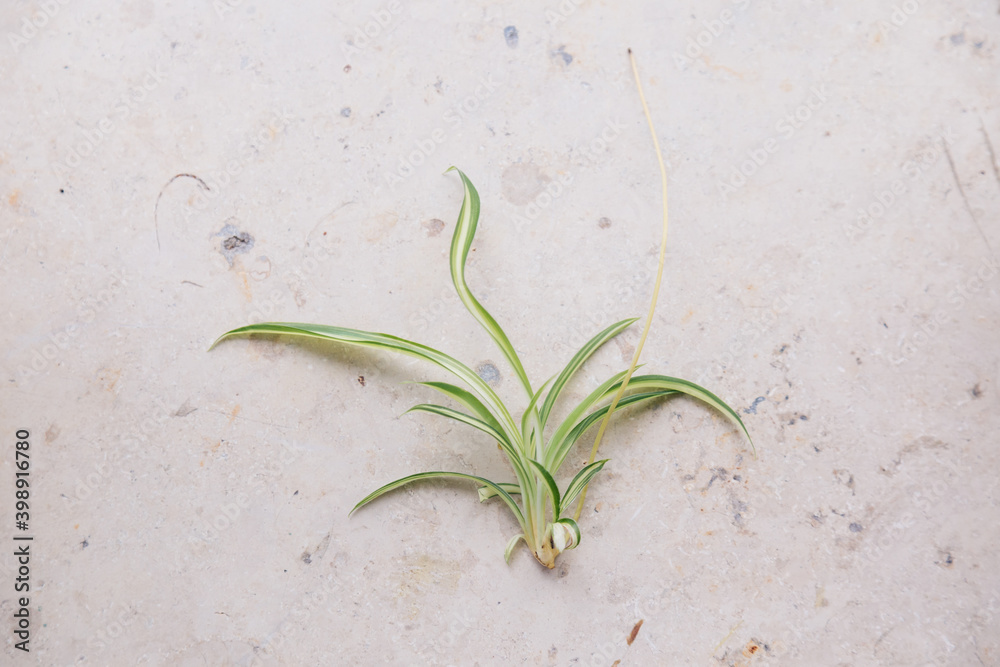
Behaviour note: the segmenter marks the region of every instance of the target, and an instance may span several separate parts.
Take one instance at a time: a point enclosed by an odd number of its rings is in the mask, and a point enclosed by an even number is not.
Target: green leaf
[[[522,416],[521,424],[522,434],[522,450],[527,455],[531,450],[531,436],[532,432],[531,427],[540,428],[536,407],[538,401],[544,390],[553,379],[549,378],[532,397]],[[542,432],[538,432],[539,441],[542,437]],[[533,421],[536,423],[529,426],[529,421]]]
[[[616,387],[625,376],[625,371],[613,375],[593,391],[571,411],[555,431],[546,446],[544,459],[547,468],[554,469],[551,464],[554,459],[553,453],[560,451],[564,440],[578,421],[597,403],[604,398],[610,387]]]
[[[496,439],[507,456],[521,484],[527,484],[533,479],[525,466],[523,456],[504,434],[483,421],[447,407],[430,404],[421,404],[410,408],[407,412],[419,411],[431,413],[450,418],[478,429],[490,435]]]
[[[549,471],[540,463],[532,459],[528,459],[528,462],[534,467],[536,471],[541,477],[547,488],[552,501],[553,511],[553,517],[558,518],[560,514],[562,505],[561,504],[560,493],[557,485]]]
[[[533,395],[529,380],[517,353],[504,332],[497,322],[472,294],[465,280],[465,265],[477,228],[480,211],[480,199],[477,191],[466,175],[460,170],[453,166],[446,171],[457,171],[461,178],[464,188],[464,197],[452,242],[450,254],[450,266],[452,279],[459,297],[468,310],[479,322],[495,342],[514,370],[529,397]]]
[[[473,412],[476,416],[496,429],[502,431],[503,429],[499,422],[486,406],[472,393],[458,386],[443,382],[414,382],[410,384],[415,384],[429,387],[434,389],[455,400]]]
[[[674,377],[659,375],[645,375],[643,376],[633,376],[627,386],[627,390],[668,390],[683,393],[699,400],[718,410],[744,433],[751,445],[755,458],[756,451],[751,437],[738,413],[720,398],[708,390],[692,382]],[[613,389],[617,389],[616,385]]]
[[[413,406],[403,414],[414,412],[426,412],[446,417],[464,423],[482,431],[490,435],[498,441],[502,446],[507,445],[506,449],[512,446],[504,434],[500,431],[482,420],[453,409],[442,406],[431,404],[421,404]]]
[[[507,408],[493,390],[473,370],[446,354],[427,346],[391,335],[323,325],[280,322],[268,322],[236,328],[220,336],[209,349],[230,336],[253,334],[278,334],[302,336],[329,340],[352,345],[395,351],[428,361],[442,367],[461,379],[474,390],[497,418],[511,442],[519,442],[520,434]]]
[[[581,366],[604,344],[635,322],[639,318],[630,318],[616,323],[597,334],[580,349],[559,375],[548,394],[540,410],[540,417],[543,428],[549,416],[562,390]]]
[[[484,502],[487,500],[497,496],[498,494],[492,487],[485,486],[478,488],[478,491],[480,502]],[[521,493],[521,488],[519,484],[515,483],[497,483],[496,486],[498,486],[511,495]]]
[[[518,534],[511,539],[506,546],[504,556],[505,561],[509,566],[510,559],[514,549],[519,541],[525,540],[524,534]]]
[[[586,486],[594,475],[598,473],[609,459],[604,459],[590,464],[581,469],[570,483],[563,497],[563,505],[568,508],[579,494]]]
[[[491,481],[481,477],[457,472],[448,472],[435,471],[419,473],[402,478],[381,487],[364,498],[351,510],[350,514],[379,497],[393,490],[417,481],[440,478],[453,478],[471,480],[491,488],[502,498],[514,515],[523,529],[525,528],[525,520],[520,508],[507,492],[503,488]]]
[[[558,450],[551,452],[551,456],[546,462],[547,467],[554,472],[558,471],[566,457],[580,437],[596,422],[602,418],[608,411],[611,405],[606,405],[591,413],[575,425],[568,435],[562,441]],[[622,398],[617,406],[619,410],[626,406],[650,399],[668,396],[679,392],[671,390],[662,390],[628,395]]]
[[[620,386],[624,373],[620,373],[605,382],[574,409],[550,440],[546,449],[545,466],[552,472],[558,471],[572,447],[586,429],[605,414],[609,406],[604,406],[582,420],[581,415],[592,406],[612,397]],[[741,429],[746,436],[756,456],[754,445],[746,428],[736,411],[714,394],[696,384],[686,380],[662,375],[632,376],[626,390],[638,393],[626,395],[619,403],[619,407],[640,401],[678,393],[689,395],[715,408]],[[564,499],[564,507],[568,504]]]

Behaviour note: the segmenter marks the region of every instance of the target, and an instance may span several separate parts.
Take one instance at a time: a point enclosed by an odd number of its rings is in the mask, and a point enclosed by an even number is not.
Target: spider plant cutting
[[[279,322],[255,324],[234,329],[220,336],[211,347],[228,337],[253,334],[303,336],[357,346],[393,351],[421,359],[443,368],[456,377],[464,386],[438,381],[417,383],[439,392],[463,409],[435,404],[418,404],[406,412],[427,412],[468,425],[495,439],[509,462],[514,481],[497,482],[462,472],[431,471],[409,475],[378,488],[356,504],[351,513],[383,495],[414,482],[445,477],[476,482],[481,503],[499,497],[517,521],[521,531],[507,542],[504,557],[508,563],[515,548],[523,541],[540,564],[552,569],[559,554],[580,545],[581,533],[578,521],[589,482],[602,470],[608,459],[594,460],[605,429],[615,410],[679,394],[688,395],[719,411],[751,439],[737,412],[708,390],[692,382],[663,375],[633,375],[652,320],[663,271],[667,228],[666,171],[633,56],[628,52],[659,163],[663,190],[663,229],[658,270],[650,309],[630,367],[608,378],[568,412],[558,424],[549,422],[561,393],[584,363],[602,346],[638,320],[634,317],[612,324],[592,337],[569,361],[562,371],[535,390],[519,357],[502,328],[471,292],[465,278],[466,261],[478,226],[481,199],[468,177],[456,168],[464,188],[464,198],[452,240],[449,259],[452,282],[461,301],[498,346],[524,390],[528,403],[518,419],[485,380],[460,361],[434,348],[391,335],[325,325]],[[556,480],[574,446],[597,421],[601,423],[588,460],[563,487]],[[575,514],[570,509],[578,501]]]
[[[253,324],[227,331],[213,345],[232,336],[255,334],[302,336],[402,353],[434,364],[452,373],[464,386],[439,381],[418,383],[440,393],[464,409],[435,404],[419,404],[407,411],[431,413],[463,423],[494,438],[510,463],[514,481],[500,483],[462,472],[431,471],[410,475],[382,486],[358,502],[351,513],[384,494],[414,482],[439,478],[455,478],[477,482],[480,502],[498,497],[509,509],[522,531],[508,541],[504,558],[509,562],[513,549],[523,540],[539,563],[552,569],[559,554],[580,544],[581,532],[577,521],[569,515],[573,503],[595,475],[605,466],[607,459],[592,462],[577,470],[567,485],[561,487],[556,480],[570,452],[588,429],[609,412],[610,402],[621,387],[627,372],[620,372],[605,380],[551,429],[550,418],[561,393],[582,365],[603,345],[639,319],[635,317],[612,324],[591,338],[556,376],[534,389],[519,357],[502,328],[470,291],[465,278],[466,262],[478,224],[481,200],[467,175],[452,167],[460,175],[464,188],[464,198],[450,249],[451,278],[461,301],[499,347],[524,390],[528,403],[518,420],[493,389],[467,365],[434,348],[391,335],[325,325],[277,322]],[[633,375],[617,405],[621,408],[680,393],[689,395],[718,410],[750,438],[738,414],[717,396],[692,382],[665,375]]]

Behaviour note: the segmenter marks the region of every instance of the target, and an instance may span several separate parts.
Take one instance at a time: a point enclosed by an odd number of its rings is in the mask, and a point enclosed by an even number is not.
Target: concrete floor
[[[31,455],[31,653],[17,651],[9,620],[3,624],[4,662],[47,665],[1000,665],[998,331],[1000,327],[1000,104],[997,0],[872,2],[412,2],[377,0],[296,7],[275,0],[15,2],[0,11],[0,232],[2,407],[0,609],[8,620],[19,606],[14,589],[14,433],[28,429]],[[514,341],[535,383],[559,371],[577,345],[609,322],[646,312],[659,233],[659,176],[624,50],[635,49],[670,170],[672,230],[662,299],[643,358],[648,370],[700,381],[742,411],[760,456],[718,415],[689,400],[670,401],[617,419],[601,451],[612,459],[591,489],[581,546],[547,572],[522,549],[507,567],[501,555],[515,524],[497,504],[479,506],[469,485],[436,483],[398,492],[347,519],[354,502],[390,479],[421,470],[458,470],[506,480],[510,475],[492,443],[427,415],[398,416],[429,393],[404,381],[443,377],[435,369],[409,359],[289,342],[234,340],[206,353],[209,342],[226,329],[264,319],[328,323],[391,332],[439,347],[492,375],[502,396],[524,406],[508,366],[451,292],[446,257],[462,194],[452,163],[466,171],[482,193],[483,213],[468,280]],[[569,389],[577,399],[627,363],[640,329],[635,327],[597,355]]]

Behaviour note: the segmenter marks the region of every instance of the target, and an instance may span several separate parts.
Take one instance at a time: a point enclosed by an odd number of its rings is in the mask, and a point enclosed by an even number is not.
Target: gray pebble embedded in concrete
[[[502,382],[502,377],[499,370],[492,361],[485,361],[478,365],[475,370],[478,375],[488,384],[494,387],[498,386]]]
[[[504,34],[508,47],[512,48],[516,48],[518,46],[519,38],[517,28],[514,26],[507,26],[504,30]]]
[[[223,240],[220,247],[220,251],[226,259],[231,267],[232,266],[236,255],[248,252],[254,246],[254,238],[247,232],[241,231],[231,223],[227,223],[215,236],[221,236]]]

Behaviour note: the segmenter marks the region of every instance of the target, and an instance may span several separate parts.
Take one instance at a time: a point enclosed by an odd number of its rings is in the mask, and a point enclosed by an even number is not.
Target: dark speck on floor
[[[352,112],[350,107],[345,107],[340,110],[340,115],[341,115],[346,118],[351,116],[351,112]]]
[[[745,502],[732,497],[730,502],[731,508],[733,511],[733,524],[739,527],[743,527],[744,521],[743,513],[748,510],[748,504]]]
[[[728,475],[728,471],[724,468],[719,467],[712,470],[712,476],[707,484],[706,489],[710,488],[716,479],[720,479],[725,482]]]
[[[509,48],[517,48],[519,41],[519,37],[517,29],[515,26],[508,26],[504,28],[504,37]]]
[[[220,252],[227,260],[230,266],[233,266],[235,255],[248,252],[254,246],[254,238],[249,233],[240,230],[232,224],[227,223],[215,236],[224,238],[221,244]],[[235,221],[235,218],[229,219]]]
[[[757,414],[757,407],[760,403],[765,401],[767,399],[763,396],[758,396],[748,408],[744,409],[744,414]]]
[[[855,533],[860,532],[863,530],[863,526],[861,524],[854,522],[852,522],[849,526],[850,531]]]
[[[565,51],[565,46],[564,45],[555,50],[550,52],[551,58],[558,60],[562,60],[563,65],[568,67],[573,61],[573,56]]]
[[[226,250],[236,250],[241,248],[250,243],[249,235],[242,233],[235,234],[227,238],[223,241],[223,248]]]

